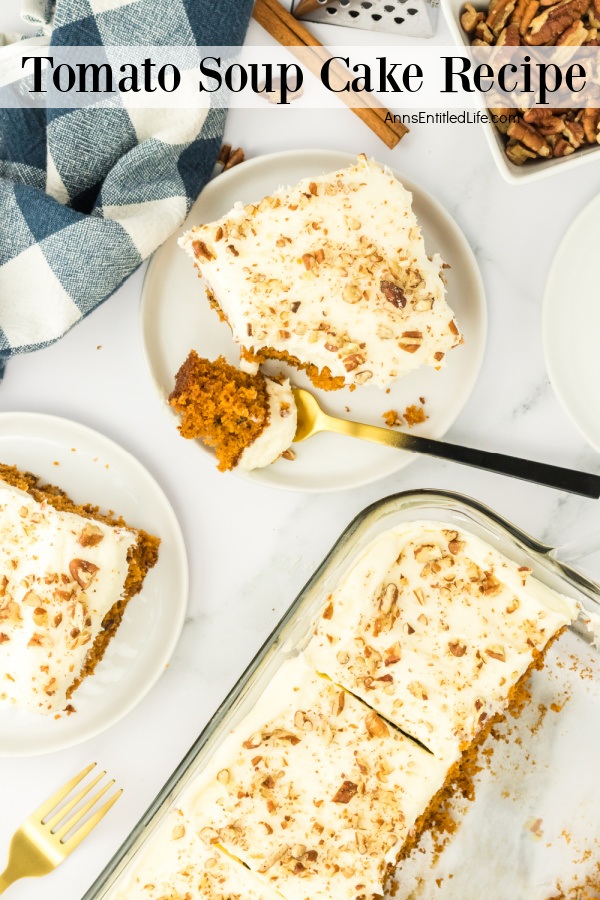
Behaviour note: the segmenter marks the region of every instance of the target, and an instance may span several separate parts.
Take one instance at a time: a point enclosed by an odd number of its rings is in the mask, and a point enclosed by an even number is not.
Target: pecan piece
[[[408,691],[416,698],[424,701],[428,700],[428,696],[427,692],[425,688],[421,683],[417,682],[411,682],[408,686]]]
[[[360,354],[350,354],[344,358],[344,366],[347,372],[351,372],[357,368],[365,362],[365,358]]]
[[[556,46],[582,46],[588,38],[589,32],[585,27],[581,19],[580,19],[575,22],[560,35],[556,42]]]
[[[555,44],[557,40],[569,27],[586,13],[591,4],[591,0],[560,0],[562,1],[546,9],[532,20],[525,36],[526,43],[537,46],[548,44]]]
[[[506,153],[509,159],[516,165],[522,165],[529,159],[535,159],[536,155],[535,152],[529,150],[517,141],[509,141],[506,147]]]
[[[475,30],[476,27],[485,17],[484,13],[477,11],[471,3],[467,2],[461,17],[461,23],[463,28],[468,34],[472,34]]]
[[[583,126],[586,139],[588,143],[594,143],[598,141],[600,126],[600,109],[590,109],[592,108],[583,110],[581,122]]]
[[[585,133],[583,125],[578,122],[565,122],[563,129],[564,136],[575,149],[581,146],[585,141]]]
[[[192,242],[192,246],[196,259],[204,259],[209,261],[215,258],[214,255],[205,242],[200,240],[195,240]]]
[[[467,647],[463,643],[458,640],[453,641],[449,641],[448,646],[451,654],[456,657],[461,658],[466,652]]]
[[[492,0],[486,22],[487,26],[491,29],[494,35],[498,36],[504,28],[509,20],[515,8],[516,0]]]
[[[374,711],[370,711],[365,718],[365,726],[368,733],[371,737],[386,737],[390,734],[389,729],[385,721],[377,715]]]
[[[477,24],[475,31],[476,38],[481,41],[483,46],[493,44],[494,40],[494,35],[491,29],[486,22],[483,21]]]
[[[69,564],[69,569],[71,576],[84,591],[90,585],[99,569],[98,566],[86,560],[75,558]]]
[[[512,23],[502,30],[497,39],[496,46],[520,46],[521,42],[518,26],[517,24]]]
[[[386,280],[381,280],[380,284],[380,288],[386,299],[390,302],[397,308],[405,308],[407,301],[402,289],[393,282]]]
[[[240,148],[235,149],[232,153],[230,147],[230,152],[227,158],[224,163],[223,171],[226,171],[235,166],[245,161],[245,156],[244,151]]]
[[[553,157],[562,157],[567,156],[575,152],[575,148],[566,140],[562,138],[555,143],[553,150]]]
[[[401,657],[401,646],[399,642],[396,642],[388,648],[385,652],[384,659],[384,663],[386,667],[395,664],[400,661]]]
[[[348,780],[345,780],[332,799],[333,802],[347,804],[354,797],[358,790],[358,786],[354,783]]]
[[[518,0],[510,20],[511,25],[515,24],[518,30],[524,14],[530,0]]]
[[[88,522],[83,529],[78,539],[81,546],[86,547],[90,546],[92,547],[98,545],[104,538],[104,533],[98,526]]]
[[[544,157],[551,157],[551,149],[543,137],[532,127],[523,122],[511,122],[507,130],[507,133],[509,137],[523,144],[524,146],[533,151],[538,155]]]
[[[352,284],[347,284],[344,288],[342,295],[342,299],[346,302],[350,304],[355,304],[361,299],[362,295],[362,291],[356,285]]]
[[[494,645],[485,649],[486,655],[494,659],[504,662],[506,661],[506,656],[504,647],[501,645]]]

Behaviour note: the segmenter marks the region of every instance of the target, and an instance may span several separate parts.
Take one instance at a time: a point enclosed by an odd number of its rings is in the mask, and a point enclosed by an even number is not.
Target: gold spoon
[[[308,390],[293,388],[298,417],[297,426],[294,442],[301,442],[320,432],[331,432],[361,439],[408,451],[437,457],[525,480],[595,499],[600,498],[600,476],[510,456],[466,447],[376,426],[358,423],[329,415],[322,410],[314,396]]]

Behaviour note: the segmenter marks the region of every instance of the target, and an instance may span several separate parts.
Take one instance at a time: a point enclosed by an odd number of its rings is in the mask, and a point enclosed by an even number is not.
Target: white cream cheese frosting
[[[197,226],[183,236],[179,244],[189,253],[227,318],[234,337],[246,355],[271,350],[286,354],[348,384],[371,384],[384,387],[421,365],[443,367],[447,352],[462,340],[446,299],[441,259],[436,255],[429,259],[412,205],[412,196],[390,172],[361,156],[356,165],[329,174],[304,180],[294,187],[280,190],[255,205],[238,205],[217,222]]]
[[[436,522],[412,522],[387,532],[371,544],[326,601],[306,653],[315,668],[366,701],[383,716],[439,756],[458,755],[491,717],[506,709],[510,691],[541,653],[554,635],[578,617],[577,604],[533,579],[528,568],[519,567],[474,535]]]
[[[276,900],[375,900],[383,895],[387,873],[404,845],[422,826],[420,819],[449,778],[465,744],[473,739],[491,716],[505,708],[511,688],[543,652],[548,642],[577,616],[577,604],[533,579],[530,569],[510,561],[473,534],[435,522],[412,522],[385,532],[362,553],[324,605],[307,648],[298,656],[285,661],[264,687],[255,685],[226,736],[215,746],[202,770],[192,777],[109,900]]]
[[[282,453],[290,447],[294,439],[297,423],[297,409],[290,384],[286,378],[281,384],[265,376],[269,405],[269,418],[265,427],[252,444],[245,448],[235,468],[246,471],[267,466],[277,460]]]
[[[0,480],[0,705],[18,707],[37,713],[48,714],[65,708],[68,689],[77,678],[101,628],[104,617],[122,595],[128,571],[128,552],[138,539],[134,532],[56,509],[46,502],[39,503],[27,493]]]
[[[110,900],[281,900],[281,896],[236,860],[231,858],[218,847],[202,840],[199,835],[197,821],[182,809],[178,807],[171,809],[141,854],[131,874],[110,896]]]
[[[222,900],[237,900],[240,884],[245,885],[244,900],[274,900],[275,896],[289,900],[368,900],[381,896],[388,866],[395,862],[416,821],[445,782],[448,766],[388,725],[360,701],[326,679],[317,676],[301,656],[284,663],[251,710],[216,749],[203,772],[193,778],[143,850],[131,872],[110,896],[110,900],[165,900],[172,896],[221,900],[221,894],[211,892],[196,874],[205,870],[208,857],[221,872],[227,889]]]
[[[257,702],[253,710],[224,742],[190,805],[201,838],[211,845],[223,847],[289,900],[351,900],[381,895],[388,865],[395,862],[416,821],[445,782],[448,766],[396,731],[360,701],[326,679],[320,678],[301,656],[284,663]]]

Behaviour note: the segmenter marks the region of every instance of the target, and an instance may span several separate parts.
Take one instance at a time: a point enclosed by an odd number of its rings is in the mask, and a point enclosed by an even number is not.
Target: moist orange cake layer
[[[200,357],[193,349],[176,375],[175,387],[169,398],[169,403],[181,416],[180,434],[187,439],[200,439],[215,450],[219,470],[224,471],[234,468],[245,448],[251,445],[265,429],[269,420],[269,405],[266,381],[262,375],[252,375],[241,371],[228,363],[223,356],[212,362]]]

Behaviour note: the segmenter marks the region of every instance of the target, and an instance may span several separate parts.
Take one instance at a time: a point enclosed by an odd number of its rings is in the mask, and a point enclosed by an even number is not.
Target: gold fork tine
[[[115,784],[115,780],[111,780],[99,791],[59,829],[52,833],[55,837],[62,841],[65,837],[74,827],[92,808],[111,787]]]
[[[66,804],[51,818],[42,823],[52,831],[53,831],[62,820],[89,792],[106,774],[105,770],[87,785],[71,800]]]
[[[95,767],[93,763],[76,776],[39,807],[17,830],[11,840],[8,863],[4,871],[0,873],[0,895],[19,878],[44,876],[59,865],[83,840],[102,819],[122,794],[122,790],[116,791],[102,807],[93,812],[93,808],[114,784],[114,779],[98,790],[79,810],[77,807],[107,773],[102,773],[80,789],[75,797],[69,799],[69,795]],[[85,816],[91,812],[91,816],[80,825]],[[63,808],[58,808],[64,800]]]
[[[42,822],[48,815],[85,777],[97,764],[94,762],[86,768],[69,782],[61,788],[32,814]]]
[[[107,802],[63,844],[69,853],[86,837],[101,820],[119,798],[124,791],[120,788]]]

